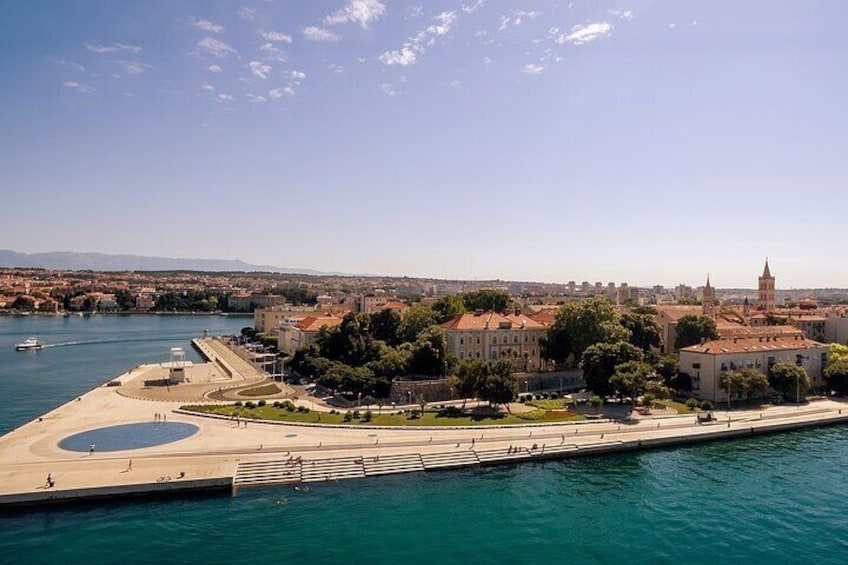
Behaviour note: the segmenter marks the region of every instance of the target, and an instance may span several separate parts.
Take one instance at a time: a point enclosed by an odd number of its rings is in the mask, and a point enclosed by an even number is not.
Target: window
[[[461,345],[465,344],[464,343],[464,339],[461,337],[460,336],[459,343]]]
[[[480,345],[478,344],[480,344],[480,339],[478,336],[476,339],[476,344]]]
[[[519,337],[518,335],[514,335],[513,338],[513,343],[517,344],[518,342],[519,344]]]
[[[528,341],[529,336],[525,334],[524,337],[524,342],[527,343]]]
[[[723,362],[721,364],[721,369],[722,371],[726,371],[727,369],[727,363]]]

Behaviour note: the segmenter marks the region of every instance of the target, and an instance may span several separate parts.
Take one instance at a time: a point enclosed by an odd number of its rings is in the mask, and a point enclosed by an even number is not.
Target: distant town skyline
[[[833,0],[805,3],[785,1],[715,2],[628,0],[503,2],[468,0],[419,3],[382,0],[339,0],[311,2],[97,3],[70,0],[8,4],[0,15],[1,100],[0,183],[4,214],[0,227],[0,247],[26,253],[64,251],[226,259],[323,271],[453,279],[494,279],[552,282],[704,285],[708,273],[717,288],[754,288],[767,256],[779,289],[848,287],[848,264],[842,258],[840,201],[845,191],[848,114],[841,112],[848,89],[848,41],[841,29],[844,4]]]

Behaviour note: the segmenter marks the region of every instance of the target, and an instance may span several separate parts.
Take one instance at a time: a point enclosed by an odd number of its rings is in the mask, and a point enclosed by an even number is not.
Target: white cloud
[[[244,6],[238,10],[238,15],[240,19],[245,20],[253,20],[255,17],[257,11],[255,7],[248,7]]]
[[[384,4],[378,0],[347,0],[345,6],[341,9],[327,16],[324,21],[329,25],[336,25],[348,23],[358,23],[362,28],[367,29],[372,22],[376,22],[384,14],[386,9]]]
[[[476,12],[480,8],[486,4],[486,0],[477,0],[472,4],[462,6],[462,12],[469,14]]]
[[[215,91],[215,88],[211,85],[207,83],[201,86],[202,90],[213,92]]]
[[[306,73],[302,71],[296,70],[291,71],[287,71],[285,75],[297,83],[306,78]]]
[[[677,24],[675,23],[670,23],[669,25],[668,23],[668,28],[672,30],[676,28],[677,26]]]
[[[492,63],[492,59],[490,57],[486,56],[484,57],[483,58],[483,63],[486,65],[488,65]]]
[[[525,20],[534,19],[539,16],[541,12],[533,10],[529,11],[519,10],[513,13],[512,23],[514,26],[518,26],[522,24]]]
[[[258,48],[264,53],[265,53],[266,57],[279,62],[283,62],[287,60],[287,56],[283,50],[277,47],[271,42],[267,42],[262,45]]]
[[[207,37],[198,42],[197,47],[198,52],[206,53],[215,57],[222,58],[230,54],[235,54],[237,53],[235,49],[225,42],[212,37]]]
[[[260,30],[256,32],[264,39],[271,42],[292,43],[292,36],[281,32],[270,31],[272,32],[265,32]]]
[[[268,95],[271,100],[278,100],[282,98],[287,95],[289,96],[293,96],[297,93],[291,86],[287,86],[283,88],[278,88],[272,89],[268,91]]]
[[[55,60],[56,64],[62,67],[63,69],[76,72],[85,72],[86,68],[82,65],[72,61],[61,60]]]
[[[222,68],[218,65],[213,64],[208,67],[209,72],[218,73],[222,72]]]
[[[66,81],[62,84],[67,88],[72,89],[82,93],[93,93],[96,89],[93,87],[84,83],[76,81]]]
[[[611,9],[606,12],[614,16],[628,21],[633,19],[635,16],[634,12],[630,10],[617,10]]]
[[[221,93],[222,94],[218,94],[218,99],[221,101],[231,101],[234,99],[232,95]]]
[[[606,22],[596,22],[585,26],[577,25],[571,28],[571,34],[559,33],[558,28],[552,28],[551,32],[556,36],[554,40],[558,44],[570,43],[576,45],[581,45],[612,34],[613,26]]]
[[[221,33],[223,30],[223,26],[209,20],[200,19],[192,17],[190,17],[185,20],[186,25],[196,29],[210,33]]]
[[[127,75],[136,75],[141,74],[150,69],[153,68],[151,65],[135,61],[122,60],[117,62],[122,68]]]
[[[313,26],[303,28],[302,33],[306,40],[318,42],[335,42],[340,40],[339,36],[331,31],[326,29]]]
[[[389,96],[397,96],[398,92],[391,83],[383,83],[380,86],[380,91]]]
[[[139,46],[131,45],[119,43],[115,43],[107,46],[90,43],[84,43],[87,50],[97,53],[106,53],[125,52],[140,53],[143,49]]]
[[[269,74],[271,70],[271,66],[265,63],[258,61],[250,61],[248,65],[251,73],[256,76],[264,80],[267,79]]]
[[[396,65],[405,66],[414,64],[418,61],[415,53],[410,47],[403,47],[399,50],[387,51],[379,56],[380,61],[387,65]]]
[[[259,95],[259,96],[248,93],[244,96],[246,96],[250,103],[264,103],[268,101],[264,96]]]
[[[526,74],[530,74],[535,75],[540,74],[544,71],[545,67],[541,65],[535,64],[525,64],[522,68],[522,72]]]
[[[448,34],[457,20],[457,12],[443,12],[433,18],[437,22],[428,26],[415,35],[406,40],[400,49],[383,52],[378,58],[383,64],[390,65],[408,66],[416,63],[419,55],[425,53],[427,49],[436,43],[436,38]]]

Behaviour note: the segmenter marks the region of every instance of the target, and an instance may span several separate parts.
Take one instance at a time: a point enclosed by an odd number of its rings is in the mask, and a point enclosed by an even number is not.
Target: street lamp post
[[[525,388],[525,393],[528,393],[529,391],[529,387],[528,380],[524,380]]]

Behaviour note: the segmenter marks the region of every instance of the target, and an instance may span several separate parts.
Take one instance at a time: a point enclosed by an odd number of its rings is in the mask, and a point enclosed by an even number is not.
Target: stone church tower
[[[775,309],[775,278],[771,275],[767,258],[763,273],[759,278],[759,291],[757,309],[763,311],[770,312]]]
[[[702,307],[702,311],[703,315],[712,317],[715,313],[715,289],[711,286],[708,274],[706,284],[703,290]]]

